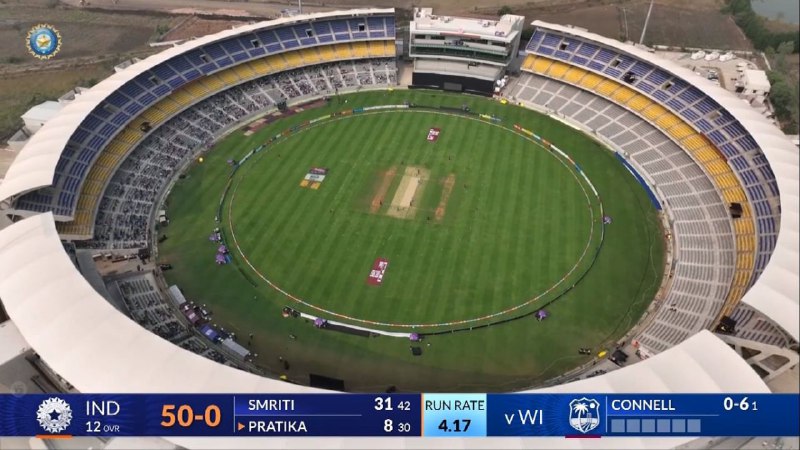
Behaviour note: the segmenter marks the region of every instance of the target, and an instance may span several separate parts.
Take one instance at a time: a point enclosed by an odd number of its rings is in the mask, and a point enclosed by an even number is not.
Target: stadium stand
[[[596,42],[585,42],[588,36],[579,36],[580,32],[566,27],[534,21],[535,31],[526,48],[531,54],[567,63],[616,82],[617,88],[639,93],[627,104],[632,108],[643,113],[651,121],[658,112],[646,107],[648,99],[672,114],[661,121],[672,136],[682,141],[685,148],[694,153],[695,157],[716,166],[716,173],[712,172],[728,203],[743,203],[743,218],[735,222],[742,239],[737,239],[744,254],[742,268],[722,313],[730,313],[747,288],[753,284],[765,267],[774,248],[776,232],[774,225],[779,222],[780,213],[776,205],[779,194],[774,174],[763,166],[763,154],[741,123],[712,98],[686,80],[635,56]],[[686,123],[682,126],[674,121],[677,116]],[[754,224],[758,224],[756,232],[750,232]],[[532,67],[538,73],[546,73],[539,68]],[[590,83],[596,78],[590,77],[585,80]],[[753,263],[748,264],[754,252]],[[594,86],[581,85],[594,90]],[[608,90],[614,85],[606,84]]]
[[[228,361],[223,354],[209,347],[208,343],[197,336],[186,323],[178,319],[175,312],[171,308],[169,302],[158,288],[152,273],[143,273],[112,282],[110,288],[114,295],[121,297],[129,315],[134,321],[149,331],[171,342],[180,347],[217,362],[224,363]]]
[[[75,212],[73,221],[62,223],[59,229],[65,235],[75,239],[87,239],[93,236],[93,224],[101,191],[108,182],[110,175],[119,165],[124,157],[144,138],[146,133],[140,129],[142,123],[148,123],[151,131],[156,128],[167,119],[170,112],[175,112],[218,91],[229,88],[243,82],[262,77],[291,68],[300,67],[309,64],[304,60],[313,58],[309,55],[318,49],[312,48],[292,53],[305,52],[305,58],[300,55],[287,59],[287,55],[279,55],[255,62],[241,64],[187,84],[142,113],[137,120],[130,123],[111,141],[91,168],[81,189]],[[383,64],[391,64],[394,69],[389,72],[373,64],[358,66],[362,69],[360,78],[347,77],[350,71],[348,67],[335,71],[342,80],[324,81],[314,80],[317,86],[315,90],[317,94],[332,93],[339,89],[343,91],[364,86],[370,84],[383,85],[396,83],[396,68],[393,61],[383,61]],[[298,80],[284,83],[284,88],[290,91],[282,94],[285,99],[294,99],[298,81],[305,86],[308,81]],[[382,40],[379,47],[377,42],[374,54],[380,57],[393,57],[394,48],[384,45]],[[335,55],[331,45],[324,45],[328,56]],[[266,108],[278,102],[273,101],[269,103],[262,103],[262,108]],[[369,43],[354,43],[355,48]],[[354,53],[349,53],[348,59],[354,59]]]
[[[735,253],[732,246],[733,232],[726,208],[722,205],[711,181],[685,151],[657,127],[610,100],[560,81],[532,74],[523,74],[508,96],[535,109],[548,109],[576,124],[583,124],[587,131],[596,134],[625,152],[657,184],[674,218],[673,229],[679,252],[672,276],[671,288],[662,303],[673,307],[660,309],[653,322],[638,339],[654,351],[660,351],[675,345],[700,330],[711,326],[723,304],[735,272]]]
[[[750,174],[748,179],[739,174],[740,167],[747,168],[745,152],[758,154],[758,147],[742,147],[743,129],[740,124],[735,124],[723,108],[699,90],[683,80],[616,50],[601,48],[595,58],[584,62],[587,75],[593,70],[602,72],[603,82],[591,88],[582,83],[579,66],[573,66],[578,85],[590,89],[635,111],[647,120],[654,121],[698,160],[714,180],[726,204],[739,203],[742,207],[741,217],[733,221],[736,233],[737,272],[726,301],[717,318],[730,314],[764,268],[773,248],[774,235],[769,225],[779,221],[778,211],[773,211],[770,205],[776,200],[777,188],[772,198],[761,196],[753,201],[752,192],[764,193],[775,181],[773,175],[759,179]],[[555,45],[561,47],[566,37],[553,30],[538,27],[534,35],[527,48],[534,54],[527,58],[545,58],[537,67],[545,65],[549,59],[540,55],[553,53],[547,50]],[[637,87],[643,80],[659,84],[660,88],[640,93],[626,86],[626,82]],[[639,62],[639,75],[632,79],[629,75],[624,81],[615,81],[633,73],[620,70],[631,66],[633,62]],[[545,71],[536,72],[553,78],[564,79],[563,74],[554,74],[550,69],[551,65],[563,63],[553,60]],[[727,139],[708,122],[713,119],[718,128],[730,127]],[[763,221],[761,232],[756,234],[754,224]],[[728,164],[727,159],[737,157],[739,162]],[[537,64],[532,62],[525,65],[536,70]],[[684,107],[676,111],[669,110],[660,104],[673,108]],[[689,109],[686,104],[698,106],[696,110]],[[569,55],[560,55],[560,59],[570,59]],[[681,96],[685,103],[676,100]],[[750,184],[740,181],[750,179]]]
[[[367,61],[351,61],[306,67],[254,80],[226,90],[204,100],[179,114],[147,137],[113,173],[98,166],[97,184],[103,184],[102,176],[111,177],[105,192],[86,193],[85,210],[78,210],[83,214],[70,224],[60,225],[60,230],[66,234],[84,231],[92,227],[93,207],[98,207],[93,239],[85,245],[95,248],[134,248],[147,246],[149,225],[154,203],[175,171],[180,168],[198,151],[207,147],[218,134],[243,120],[286,100],[290,101],[357,89],[392,86],[396,83],[396,67],[394,59],[375,59]]]

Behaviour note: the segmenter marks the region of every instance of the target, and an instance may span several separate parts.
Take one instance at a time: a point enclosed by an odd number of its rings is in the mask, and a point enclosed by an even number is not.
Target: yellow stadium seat
[[[665,130],[666,130],[675,125],[680,123],[680,119],[672,113],[664,114],[659,117],[656,122],[657,126]]]
[[[735,220],[734,223],[737,233],[746,234],[752,234],[754,231],[754,226],[752,221],[744,220]]]
[[[236,72],[240,79],[247,80],[253,78],[257,75],[250,65],[249,63],[244,63],[239,65],[234,68]]]
[[[599,83],[595,89],[596,93],[597,92],[604,97],[610,98],[611,94],[620,86],[618,84],[612,81],[608,80],[603,80],[600,84]]]
[[[373,47],[373,42],[371,41],[369,41],[364,44],[366,44],[366,48],[367,54],[369,57],[373,57],[377,56],[374,48]]]
[[[602,81],[601,77],[591,72],[587,72],[585,76],[580,80],[580,85],[587,89],[592,90]]]
[[[722,193],[724,199],[725,199],[726,203],[741,202],[745,199],[740,196],[738,191],[733,189],[727,189],[729,190],[724,190]]]
[[[171,96],[159,102],[156,106],[157,106],[168,115],[172,115],[180,109],[182,105],[173,100]]]
[[[337,44],[335,47],[335,54],[338,59],[349,59],[353,57],[353,54],[349,44]]]
[[[270,65],[262,58],[257,60],[251,61],[250,64],[255,73],[255,76],[259,76],[258,77],[266,75],[272,72]]]
[[[207,87],[209,92],[213,93],[218,91],[222,89],[226,86],[226,83],[221,80],[216,74],[213,74],[199,80],[202,83]]]
[[[742,251],[749,252],[754,250],[755,248],[755,237],[752,235],[746,235],[744,236],[743,237],[743,244],[740,249],[740,251]]]
[[[715,179],[718,185],[722,189],[726,189],[734,187],[737,185],[737,180],[730,172],[718,175]]]
[[[191,93],[190,89],[194,87],[194,81],[179,90],[175,92],[170,97],[177,102],[181,107],[185,106],[192,102],[196,96]]]
[[[289,53],[282,54],[287,63],[287,66],[291,68],[299,67],[303,65],[300,55],[296,52],[289,52]]]
[[[578,84],[579,81],[586,75],[586,71],[584,70],[573,67],[571,67],[564,75],[563,79],[573,84]]]
[[[242,81],[234,71],[233,69],[228,69],[220,72],[216,74],[224,85],[235,85]]]
[[[666,129],[667,133],[675,139],[679,141],[685,138],[690,137],[694,138],[693,141],[695,148],[699,148],[704,146],[704,142],[694,130],[690,127],[684,123],[679,123],[667,130]]]
[[[353,53],[356,58],[364,58],[369,57],[369,52],[367,46],[365,42],[353,42],[352,45]]]
[[[534,72],[542,74],[546,73],[546,72],[553,62],[553,61],[548,59],[542,58],[536,58],[533,62],[532,68]]]
[[[549,76],[557,79],[561,79],[569,68],[567,65],[560,62],[554,61],[550,66],[548,72]]]
[[[533,70],[533,67],[534,61],[536,57],[532,55],[528,55],[523,61],[521,67],[521,69],[526,70]]]
[[[337,57],[334,51],[333,46],[323,46],[318,49],[320,54],[321,60],[324,62],[333,61]]]
[[[657,103],[651,103],[651,105],[641,111],[643,115],[648,121],[653,122],[660,117],[668,111]]]
[[[271,67],[271,71],[275,72],[283,70],[289,67],[286,59],[280,54],[271,56],[263,60]]]
[[[190,95],[192,99],[196,99],[204,96],[209,93],[208,88],[204,85],[198,82],[194,82],[187,86],[186,92]],[[191,102],[189,101],[187,101],[187,104]]]
[[[635,111],[640,111],[647,107],[652,103],[649,99],[642,95],[636,95],[628,102],[628,106]]]
[[[692,136],[691,139],[697,147],[697,153],[699,158],[703,161],[710,161],[718,159],[718,155],[712,149],[708,147],[703,145],[702,140],[695,136]]]
[[[383,41],[384,45],[384,56],[387,57],[395,57],[396,55],[396,48],[395,43],[394,41],[386,40],[387,41]]]
[[[304,49],[300,51],[300,55],[305,64],[313,64],[319,62],[320,58],[315,49],[311,48],[312,49]]]
[[[621,85],[612,95],[612,99],[618,103],[623,105],[627,103],[630,99],[637,95],[635,91]]]

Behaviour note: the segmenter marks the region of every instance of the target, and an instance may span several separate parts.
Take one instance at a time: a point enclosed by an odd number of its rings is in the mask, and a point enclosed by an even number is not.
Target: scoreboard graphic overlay
[[[585,438],[617,437],[798,436],[800,399],[797,394],[413,394],[332,394],[174,394],[96,394],[0,395],[0,436],[58,438],[85,436],[331,436],[479,437],[512,436]]]

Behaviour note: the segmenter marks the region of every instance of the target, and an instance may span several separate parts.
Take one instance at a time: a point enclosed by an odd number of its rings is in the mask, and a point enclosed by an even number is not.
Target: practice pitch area
[[[657,215],[644,190],[609,151],[579,132],[537,113],[484,99],[419,91],[387,91],[351,95],[280,118],[253,132],[236,131],[221,141],[175,185],[167,201],[171,224],[159,232],[170,237],[159,246],[159,260],[173,264],[167,280],[180,286],[188,298],[207,305],[216,323],[241,336],[249,336],[258,366],[306,384],[310,373],[343,380],[348,390],[382,390],[391,385],[410,390],[509,390],[541,383],[589,360],[577,348],[610,346],[636,323],[658,289],[663,271],[663,243]],[[205,239],[210,231],[220,226],[234,263],[220,266],[212,262],[216,246]],[[314,327],[313,317],[370,330],[374,335]],[[409,352],[409,339],[374,333],[422,334]],[[285,306],[305,314],[301,317],[281,317]],[[534,320],[545,309],[547,320]]]

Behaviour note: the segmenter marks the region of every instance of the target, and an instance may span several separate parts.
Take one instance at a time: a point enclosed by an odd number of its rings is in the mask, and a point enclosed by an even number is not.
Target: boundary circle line
[[[583,183],[568,163],[534,139],[516,130],[491,122],[472,117],[429,109],[387,109],[365,112],[337,117],[315,123],[294,132],[277,144],[283,143],[287,139],[318,126],[332,123],[336,121],[361,116],[399,112],[437,114],[471,120],[481,123],[491,125],[518,135],[541,149],[547,151],[568,170],[581,188],[589,206],[590,218],[590,231],[587,243],[577,261],[565,275],[553,285],[545,290],[521,303],[487,315],[454,321],[434,323],[403,323],[385,322],[359,318],[329,310],[297,297],[288,292],[272,281],[253,265],[247,257],[239,244],[233,223],[233,205],[237,188],[244,177],[239,177],[230,195],[230,199],[228,203],[228,225],[234,245],[241,258],[254,273],[270,287],[291,300],[317,311],[343,320],[375,326],[398,328],[426,328],[449,327],[477,323],[504,316],[529,306],[562,285],[577,269],[580,264],[584,261],[593,241],[595,230],[594,210],[589,193]],[[601,224],[599,248],[604,238],[603,226]],[[602,212],[602,201],[596,197]]]

